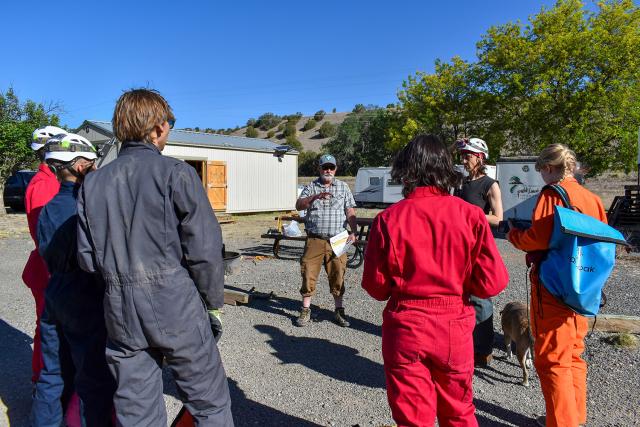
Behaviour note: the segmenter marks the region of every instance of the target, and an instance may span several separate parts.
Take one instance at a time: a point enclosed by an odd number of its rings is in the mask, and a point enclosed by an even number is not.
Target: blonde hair
[[[157,91],[148,89],[134,89],[126,92],[118,99],[112,119],[112,123],[114,134],[119,141],[123,143],[131,141],[139,141],[150,142],[148,137],[155,126],[163,123],[168,120],[174,120],[175,117],[168,103]]]
[[[536,162],[535,168],[539,171],[546,166],[550,166],[560,172],[565,176],[573,173],[576,168],[577,162],[575,152],[567,147],[565,144],[555,143],[544,148],[540,154]]]

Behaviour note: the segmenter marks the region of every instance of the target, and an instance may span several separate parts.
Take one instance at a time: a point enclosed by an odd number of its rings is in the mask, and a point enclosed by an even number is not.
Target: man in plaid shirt
[[[300,290],[302,297],[302,308],[296,322],[296,326],[305,326],[310,320],[310,312],[311,297],[315,294],[316,286],[321,268],[323,264],[328,277],[330,290],[335,302],[334,320],[338,325],[345,327],[349,326],[343,307],[344,283],[344,275],[346,270],[347,258],[346,253],[337,258],[332,250],[329,239],[346,229],[347,222],[353,232],[356,228],[355,200],[347,184],[335,178],[337,168],[336,159],[332,155],[326,154],[320,157],[319,166],[319,178],[315,180],[305,187],[296,203],[296,210],[306,210],[305,223],[305,228],[308,235],[301,263],[302,285]],[[347,239],[351,243],[355,242],[355,235],[352,231]]]

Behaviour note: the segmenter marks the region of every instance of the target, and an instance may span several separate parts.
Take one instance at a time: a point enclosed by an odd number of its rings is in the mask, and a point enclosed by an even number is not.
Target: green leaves
[[[418,73],[405,81],[399,98],[404,117],[401,129],[395,131],[391,142],[397,146],[412,135],[404,135],[404,127],[410,131],[436,133],[448,143],[461,136],[480,136],[488,142],[493,159],[498,155],[537,154],[544,146],[559,141],[570,146],[595,174],[609,168],[630,170],[633,166],[637,130],[640,125],[640,11],[631,0],[602,1],[590,12],[579,0],[559,0],[555,6],[532,17],[526,27],[519,22],[492,26],[477,44],[478,60],[472,64],[455,57],[449,62],[436,61],[435,72],[431,74]]]

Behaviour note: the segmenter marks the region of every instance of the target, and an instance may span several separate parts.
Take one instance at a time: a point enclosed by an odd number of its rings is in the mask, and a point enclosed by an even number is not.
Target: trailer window
[[[400,186],[402,185],[400,181],[391,179],[388,179],[387,182],[387,186]]]
[[[370,177],[369,180],[369,184],[373,186],[377,186],[381,185],[381,178],[379,177]]]

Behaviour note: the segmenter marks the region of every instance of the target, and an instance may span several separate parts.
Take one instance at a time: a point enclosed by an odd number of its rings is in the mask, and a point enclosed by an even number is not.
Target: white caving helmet
[[[484,158],[487,159],[489,158],[489,150],[487,145],[485,141],[479,138],[464,138],[456,141],[456,146],[459,151],[467,151],[475,153],[480,153],[484,154]]]
[[[82,157],[88,160],[94,160],[98,157],[95,147],[85,138],[79,135],[73,134],[63,134],[50,138],[45,146],[45,160],[56,160],[64,163],[69,162],[78,157]]]
[[[36,151],[40,149],[45,145],[48,140],[54,136],[68,133],[67,131],[61,128],[54,126],[44,126],[46,127],[39,128],[34,131],[32,135],[31,148],[32,150]]]

